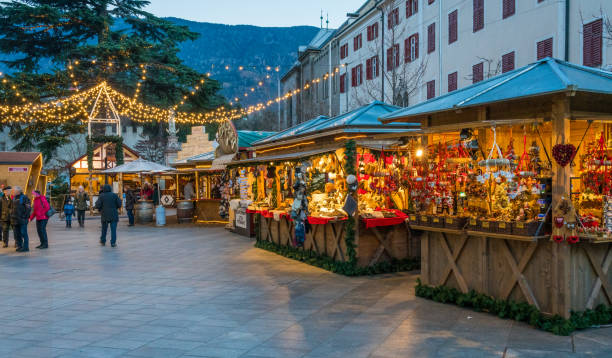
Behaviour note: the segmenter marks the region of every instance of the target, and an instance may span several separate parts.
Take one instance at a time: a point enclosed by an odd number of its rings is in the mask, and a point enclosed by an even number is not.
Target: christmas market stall
[[[306,262],[349,275],[406,269],[410,258],[418,257],[419,246],[410,236],[405,223],[407,206],[400,178],[403,166],[407,161],[406,153],[395,148],[396,140],[370,140],[373,134],[404,132],[418,129],[418,124],[402,123],[382,125],[377,118],[399,108],[376,101],[348,113],[332,118],[318,117],[254,143],[255,157],[229,163],[239,179],[241,193],[251,201],[246,211],[255,215],[257,224],[257,246],[293,257],[300,257]]]
[[[546,59],[380,118],[383,123],[421,122],[422,132],[401,134],[414,159],[405,178],[409,194],[408,220],[413,234],[421,237],[421,276],[417,294],[432,298],[433,292],[447,292],[462,303],[481,292],[500,303],[526,302],[537,311],[569,318],[571,311],[581,311],[612,303],[612,278],[609,274],[612,258],[612,73],[606,72],[553,59]],[[496,307],[482,307],[476,302],[474,308],[496,311]]]
[[[31,196],[32,190],[38,190],[44,195],[46,192],[47,177],[42,174],[43,166],[43,161],[41,153],[37,152],[0,152],[0,184],[7,186],[20,186],[26,195]]]

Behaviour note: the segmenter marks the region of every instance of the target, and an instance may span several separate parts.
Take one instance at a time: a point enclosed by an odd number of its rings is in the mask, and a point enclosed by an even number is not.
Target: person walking
[[[27,229],[28,222],[31,210],[31,201],[27,196],[23,194],[21,187],[17,186],[13,188],[13,196],[11,216],[11,224],[13,228],[17,249],[16,252],[29,252],[29,239]]]
[[[119,218],[118,210],[122,205],[121,201],[117,195],[111,191],[111,185],[105,184],[102,193],[98,199],[95,206],[97,210],[101,213],[102,229],[100,241],[101,246],[105,246],[106,240],[106,236],[109,224],[111,228],[111,246],[116,248],[116,230]]]
[[[11,218],[12,203],[11,194],[11,186],[7,186],[3,188],[2,193],[0,193],[0,237],[2,244],[2,248],[7,248],[9,240],[9,234]]]
[[[184,192],[184,196],[185,200],[192,200],[195,196],[195,191],[193,183],[190,179],[185,185],[183,190]]]
[[[71,228],[72,218],[73,213],[74,215],[75,207],[72,202],[71,198],[64,206],[63,210],[65,215],[66,224],[66,228]]]
[[[156,207],[160,204],[159,189],[158,184],[154,182],[153,186],[152,199],[154,207]]]
[[[134,226],[134,211],[135,205],[137,201],[137,198],[133,191],[130,187],[126,187],[125,190],[125,206],[129,222],[128,226]]]
[[[32,192],[34,200],[32,205],[33,209],[29,219],[31,222],[35,217],[36,221],[36,225],[38,236],[40,241],[40,245],[35,248],[40,249],[48,249],[48,240],[46,228],[49,217],[46,215],[50,208],[50,206],[46,198],[37,190]]]
[[[80,227],[84,227],[85,218],[85,214],[87,209],[87,202],[89,198],[88,194],[84,190],[84,186],[79,186],[75,200],[75,207],[77,212],[77,216],[78,222]]]

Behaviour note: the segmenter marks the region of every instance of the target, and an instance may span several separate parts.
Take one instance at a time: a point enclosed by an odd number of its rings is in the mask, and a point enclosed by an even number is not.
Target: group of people
[[[65,216],[66,224],[66,228],[72,228],[72,217],[76,210],[79,227],[84,227],[85,221],[85,214],[88,207],[88,203],[89,197],[85,191],[83,186],[79,186],[78,190],[74,197],[67,195],[63,209]]]
[[[33,202],[23,192],[22,188],[18,186],[13,187],[9,186],[1,187],[0,198],[0,231],[2,246],[7,249],[9,242],[9,234],[11,227],[14,235],[15,247],[17,252],[29,252],[29,239],[27,226],[30,221],[36,220],[36,226],[40,244],[37,249],[48,249],[48,240],[46,228],[49,217],[49,211],[51,208],[46,197],[37,190],[32,192]]]

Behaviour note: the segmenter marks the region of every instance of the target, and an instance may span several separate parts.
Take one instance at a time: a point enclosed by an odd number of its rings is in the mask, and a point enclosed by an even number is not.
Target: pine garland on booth
[[[353,218],[349,217],[345,224],[345,242],[347,250],[348,263],[354,266],[357,265],[355,238],[355,221]],[[354,140],[346,141],[345,148],[343,168],[346,176],[351,175],[356,175],[356,144]]]
[[[524,302],[518,302],[511,300],[495,299],[494,297],[471,290],[467,293],[463,293],[454,288],[443,286],[436,287],[425,285],[418,278],[415,290],[416,296],[444,303],[451,303],[463,307],[467,307],[479,312],[487,312],[496,315],[501,318],[507,318],[525,322],[541,330],[547,331],[557,335],[567,336],[574,331],[612,323],[612,306],[600,305],[593,310],[588,310],[580,312],[572,312],[568,320],[558,315],[552,316],[544,314],[534,306]]]
[[[117,165],[121,165],[124,164],[123,137],[119,136],[98,136],[90,137],[88,136],[86,140],[87,142],[87,157],[88,169],[89,171],[93,170],[93,162],[94,148],[96,144],[103,143],[113,143],[115,146],[115,156]]]

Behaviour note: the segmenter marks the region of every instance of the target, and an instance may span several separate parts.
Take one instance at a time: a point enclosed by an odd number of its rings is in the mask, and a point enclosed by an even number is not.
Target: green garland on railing
[[[348,263],[354,266],[357,266],[357,258],[355,240],[355,218],[349,217],[345,224],[345,242],[347,250]],[[345,176],[352,175],[356,175],[356,144],[354,140],[348,140],[345,145],[344,161],[343,165]],[[349,192],[347,195],[351,195]]]
[[[124,164],[123,137],[119,136],[99,136],[89,137],[89,135],[86,139],[87,143],[87,157],[88,169],[90,172],[93,168],[93,160],[94,150],[95,144],[102,143],[111,143],[115,144],[115,156],[117,165],[121,165]]]
[[[612,323],[612,306],[600,305],[593,310],[588,310],[580,312],[572,312],[569,320],[557,315],[553,316],[545,315],[534,306],[524,302],[518,302],[511,300],[495,299],[494,297],[471,290],[467,293],[463,293],[454,288],[443,286],[434,287],[423,284],[418,278],[415,290],[416,296],[444,303],[452,303],[462,307],[469,307],[476,311],[494,314],[501,318],[507,318],[525,322],[541,330],[547,331],[557,335],[567,336],[574,331]]]
[[[261,240],[259,236],[254,247],[262,249],[302,262],[342,275],[349,276],[359,276],[398,272],[417,270],[420,266],[420,261],[416,259],[393,260],[385,262],[380,262],[372,266],[364,267],[359,267],[355,264],[350,262],[339,262],[327,256],[320,255],[313,251],[281,245],[269,241]]]

